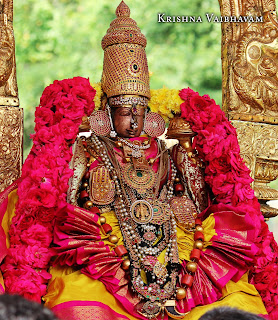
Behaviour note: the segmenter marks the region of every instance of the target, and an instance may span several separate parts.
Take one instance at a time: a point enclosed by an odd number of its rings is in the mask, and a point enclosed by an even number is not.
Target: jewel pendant
[[[140,150],[132,150],[132,157],[137,158],[143,157],[142,156],[142,155]]]

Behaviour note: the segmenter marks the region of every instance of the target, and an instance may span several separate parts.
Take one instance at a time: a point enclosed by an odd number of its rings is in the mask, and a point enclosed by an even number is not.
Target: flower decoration
[[[10,239],[11,247],[2,267],[5,280],[6,292],[14,294],[20,294],[27,298],[40,302],[42,297],[46,292],[46,285],[51,276],[47,271],[52,253],[50,246],[53,236],[54,219],[66,207],[66,195],[69,179],[72,175],[69,165],[72,155],[71,146],[74,141],[83,117],[91,114],[95,107],[100,108],[102,93],[100,84],[95,84],[91,87],[88,79],[79,77],[55,82],[45,89],[41,98],[40,105],[36,110],[36,123],[32,149],[24,164],[21,177],[18,183],[18,192],[19,200],[10,230]],[[193,145],[206,165],[206,181],[213,191],[217,202],[230,205],[237,210],[245,213],[246,218],[256,226],[257,233],[252,235],[257,248],[254,264],[251,267],[250,279],[261,295],[271,318],[275,319],[278,315],[278,248],[260,212],[260,206],[250,186],[252,180],[249,175],[250,171],[245,165],[239,153],[239,147],[235,130],[215,102],[206,95],[201,96],[196,92],[188,88],[180,91],[164,88],[150,91],[152,95],[149,105],[153,112],[158,112],[165,118],[171,119],[174,113],[178,113],[190,123],[192,130],[197,133]]]
[[[223,112],[213,99],[206,95],[202,96],[189,88],[180,91],[180,97],[185,101],[180,105],[181,112],[181,116],[189,122],[193,131],[197,133],[193,143],[200,157],[204,162],[206,166],[205,173],[205,179],[212,190],[217,202],[230,205],[237,210],[245,213],[245,217],[255,225],[257,231],[253,236],[253,241],[257,247],[257,251],[254,262],[250,267],[251,271],[250,275],[250,279],[260,293],[271,319],[276,319],[278,314],[278,248],[272,234],[269,230],[260,211],[260,205],[254,194],[250,184],[253,180],[250,176],[250,170],[248,169],[240,156],[240,151],[237,139],[236,131],[226,117]]]
[[[94,99],[95,106],[95,110],[97,110],[101,109],[101,101],[103,96],[103,92],[101,87],[101,83],[99,82],[97,83],[93,83],[92,86],[96,91],[96,93]]]
[[[175,89],[169,89],[165,87],[164,87],[160,89],[155,89],[151,90],[151,98],[148,104],[152,112],[156,112],[160,114],[164,119],[167,122],[172,118],[174,117],[174,114],[180,112],[180,105],[183,101],[182,100],[179,96],[179,91]]]
[[[169,89],[165,87],[159,89],[151,89],[151,98],[148,104],[152,112],[159,113],[164,119],[167,123],[172,118],[173,118],[175,113],[180,113],[180,104],[183,102],[179,95],[179,90],[173,89]],[[95,106],[95,110],[101,109],[101,101],[103,96],[103,92],[101,87],[101,83],[93,83],[92,86],[96,91],[94,100]]]
[[[35,113],[36,119],[35,132],[32,136],[33,146],[29,155],[24,164],[21,177],[18,183],[18,201],[15,214],[10,229],[10,249],[1,268],[4,276],[6,291],[11,294],[19,294],[29,299],[40,302],[42,297],[46,292],[47,281],[52,277],[47,271],[52,253],[50,246],[53,236],[53,227],[55,218],[61,209],[65,206],[68,181],[73,172],[69,168],[69,163],[72,157],[71,146],[75,140],[83,116],[91,114],[95,107],[94,100],[96,90],[91,87],[88,79],[76,77],[75,78],[56,81],[45,89]]]

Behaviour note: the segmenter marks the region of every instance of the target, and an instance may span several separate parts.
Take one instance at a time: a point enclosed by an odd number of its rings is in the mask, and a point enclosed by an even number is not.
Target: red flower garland
[[[228,204],[245,213],[248,218],[255,224],[257,232],[254,236],[254,241],[259,249],[255,257],[254,265],[251,268],[251,281],[255,286],[261,295],[268,312],[273,319],[278,318],[278,248],[272,234],[269,230],[260,211],[260,206],[250,186],[252,180],[249,174],[250,170],[246,166],[240,156],[240,151],[237,139],[236,131],[226,117],[214,100],[207,95],[201,96],[196,92],[188,88],[180,91],[180,97],[185,101],[181,105],[181,116],[189,122],[193,130],[197,135],[194,140],[194,146],[197,150],[199,155],[204,161],[206,165],[205,176],[206,181],[211,188],[216,198],[216,202]]]
[[[18,194],[19,198],[16,209],[16,213],[10,229],[10,239],[11,247],[2,267],[1,267],[5,281],[6,291],[13,294],[19,294],[29,299],[40,302],[42,297],[46,292],[46,285],[51,276],[47,271],[53,251],[49,248],[52,241],[54,220],[58,213],[65,205],[69,179],[73,172],[69,168],[69,163],[72,157],[71,146],[75,139],[84,115],[90,115],[94,109],[94,98],[96,91],[91,87],[88,79],[77,77],[76,78],[56,81],[45,89],[35,113],[36,118],[35,133],[33,137],[33,146],[29,155],[23,166],[22,175],[18,183]]]

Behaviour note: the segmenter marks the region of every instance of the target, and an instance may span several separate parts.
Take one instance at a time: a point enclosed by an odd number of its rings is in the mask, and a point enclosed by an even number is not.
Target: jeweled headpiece
[[[145,37],[141,32],[135,21],[130,18],[130,8],[122,1],[116,10],[117,18],[112,21],[106,35],[102,38],[102,47],[104,51],[104,58],[102,78],[101,82],[103,91],[106,93],[108,98],[110,97],[127,94],[138,95],[150,98],[149,75],[147,60],[145,49],[147,42]]]

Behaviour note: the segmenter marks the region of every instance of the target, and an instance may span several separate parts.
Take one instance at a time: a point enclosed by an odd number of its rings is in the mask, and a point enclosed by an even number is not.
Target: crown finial
[[[116,11],[116,16],[119,17],[130,17],[130,10],[129,8],[124,1],[121,1],[121,2],[117,8]]]

